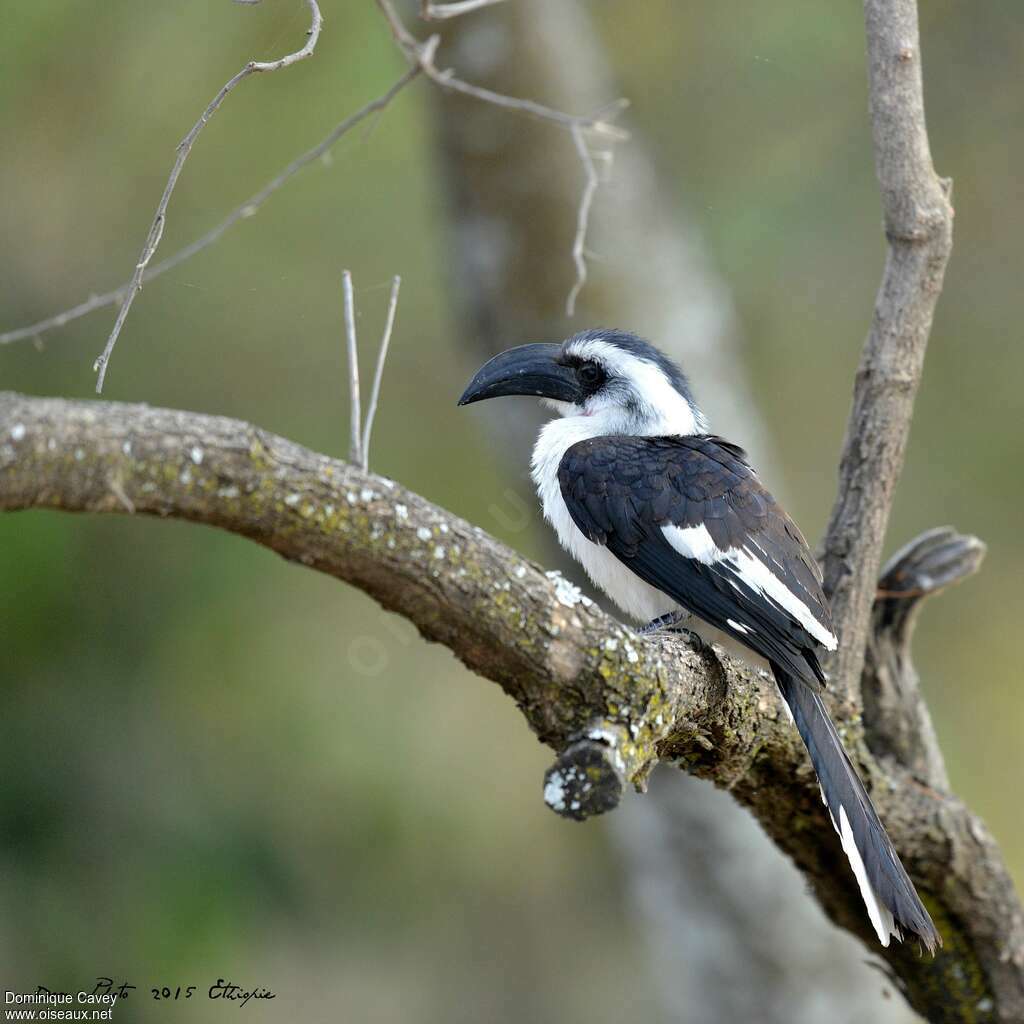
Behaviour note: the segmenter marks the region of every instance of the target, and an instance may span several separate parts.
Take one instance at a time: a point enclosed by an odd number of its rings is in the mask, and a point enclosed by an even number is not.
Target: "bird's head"
[[[593,417],[599,433],[641,435],[693,434],[705,429],[705,419],[694,402],[689,385],[681,370],[655,347],[633,335],[617,330],[588,330],[559,343],[528,344],[507,350],[488,361],[474,376],[458,402],[463,405],[495,397],[515,395],[538,397],[564,417]]]

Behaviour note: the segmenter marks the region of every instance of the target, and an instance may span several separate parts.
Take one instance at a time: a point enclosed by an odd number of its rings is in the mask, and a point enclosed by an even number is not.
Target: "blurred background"
[[[278,1000],[245,1008],[248,1019],[417,1021],[712,1020],[721,989],[785,1020],[912,1020],[859,948],[825,923],[789,867],[711,790],[685,802],[708,812],[691,827],[656,811],[695,785],[672,771],[606,822],[569,825],[543,807],[540,778],[550,759],[503,694],[358,593],[229,535],[178,523],[31,512],[0,519],[0,985],[75,990],[102,974],[140,986],[119,1019],[207,1021],[227,1011],[205,1000],[175,1012],[148,999],[149,986],[233,982],[272,987]],[[393,273],[404,281],[370,464],[545,563],[554,556],[524,484],[529,436],[453,404],[468,375],[493,350],[602,323],[643,331],[682,359],[718,431],[748,446],[809,537],[820,537],[832,500],[853,375],[882,269],[884,245],[869,137],[860,5],[786,4],[515,0],[444,24],[442,58],[468,78],[582,113],[624,94],[632,140],[617,147],[595,202],[589,283],[571,320],[563,314],[582,173],[568,133],[484,106],[444,98],[419,81],[213,247],[145,288],[134,305],[109,370],[105,397],[237,416],[336,456],[348,448],[340,268],[354,272],[364,366],[372,365]],[[1024,692],[1015,642],[1024,615],[1021,446],[1024,357],[1017,317],[1024,138],[1024,7],[1014,0],[967,4],[924,4],[922,34],[929,127],[937,170],[955,179],[956,236],[886,550],[947,522],[989,543],[983,573],[926,607],[915,653],[955,789],[990,825],[1019,884],[1023,879]],[[303,0],[7,3],[0,4],[0,332],[41,318],[124,282],[135,263],[179,141],[219,87],[248,59],[271,59],[301,46],[309,15]],[[404,66],[371,0],[323,0],[325,28],[313,60],[242,83],[200,137],[174,194],[158,260],[202,234],[350,112],[388,88]],[[755,993],[742,994],[746,954],[718,957],[715,974],[672,967],[675,949],[745,941],[750,928],[687,912],[686,842],[714,839],[720,820],[736,827],[709,858],[745,878],[785,876],[754,923],[770,946]],[[93,365],[114,319],[109,308],[41,338],[0,348],[0,388],[92,398]],[[815,921],[813,949],[785,929],[783,890]],[[508,773],[487,770],[498,750]],[[843,984],[858,998],[834,1005]]]

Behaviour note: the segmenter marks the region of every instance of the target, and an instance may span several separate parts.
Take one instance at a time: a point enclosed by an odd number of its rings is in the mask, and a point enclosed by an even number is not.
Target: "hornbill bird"
[[[740,645],[747,660],[770,667],[817,773],[823,798],[859,886],[870,920],[883,947],[905,930],[918,936],[932,953],[942,940],[907,874],[832,723],[820,695],[826,680],[819,657],[837,647],[819,568],[798,528],[764,487],[741,448],[711,433],[681,370],[651,344],[619,330],[589,330],[556,344],[528,344],[500,353],[478,370],[458,402],[462,405],[508,395],[536,396],[560,415],[542,427],[532,456],[532,474],[543,508],[563,547],[582,565],[593,582],[648,632],[686,622],[702,637]]]

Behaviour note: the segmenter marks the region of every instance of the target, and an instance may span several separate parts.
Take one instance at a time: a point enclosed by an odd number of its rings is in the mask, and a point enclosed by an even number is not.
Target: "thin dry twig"
[[[456,17],[466,13],[502,2],[504,0],[457,0],[457,2],[438,4],[433,3],[428,0],[423,0],[421,7],[421,17],[427,20],[441,20]]]
[[[260,190],[233,210],[215,227],[164,261],[149,267],[155,248],[148,245],[131,280],[110,291],[90,297],[77,305],[47,318],[0,334],[0,345],[30,339],[39,339],[42,334],[64,326],[97,310],[121,303],[122,307],[107,347],[94,366],[100,374],[97,390],[101,389],[105,380],[106,364],[132,301],[142,285],[173,269],[215,243],[239,221],[254,215],[261,206],[296,174],[328,152],[340,138],[369,116],[383,109],[416,77],[424,73],[442,87],[465,93],[483,101],[531,115],[572,130],[591,131],[611,139],[624,140],[629,134],[610,123],[628,104],[623,98],[606,105],[590,116],[576,117],[524,100],[520,100],[471,85],[453,77],[450,71],[439,71],[434,64],[434,57],[440,38],[435,35],[422,42],[409,33],[387,0],[377,0],[394,35],[411,66],[386,92],[343,120],[319,143],[294,160]],[[236,75],[214,102],[218,104],[226,93],[241,77]],[[183,160],[180,153],[172,176],[175,181]],[[162,219],[157,230],[156,242],[162,230]],[[169,192],[165,190],[164,200],[169,199]],[[308,46],[316,40],[311,36]]]
[[[394,37],[408,60],[419,65],[425,75],[443,89],[463,94],[493,105],[520,113],[570,129],[578,127],[615,141],[624,141],[629,137],[626,131],[613,124],[603,115],[604,109],[596,115],[588,116],[571,115],[528,99],[507,96],[473,84],[456,77],[452,69],[440,70],[434,62],[439,37],[433,36],[422,42],[409,32],[397,14],[390,0],[377,0],[378,5],[388,22]],[[621,109],[621,104],[615,104],[610,107],[615,111]]]
[[[574,316],[577,298],[587,280],[588,270],[585,255],[585,247],[590,213],[599,182],[596,166],[588,149],[581,128],[575,124],[572,128],[572,135],[585,175],[585,181],[577,216],[577,228],[572,249],[572,256],[576,269],[576,279],[569,293],[566,303],[566,312],[569,317]]]
[[[435,35],[422,43],[410,33],[397,14],[390,0],[376,0],[388,23],[396,42],[412,65],[420,67],[424,74],[442,89],[459,93],[501,108],[525,114],[570,130],[585,176],[585,182],[577,215],[577,228],[571,254],[576,268],[576,278],[567,298],[566,309],[569,316],[574,315],[577,298],[587,279],[585,244],[590,213],[599,182],[596,167],[586,144],[585,132],[589,132],[612,141],[628,140],[628,133],[611,122],[629,104],[622,98],[607,104],[590,116],[571,115],[529,100],[505,95],[459,79],[451,69],[439,70],[434,62],[439,37]],[[466,4],[444,5],[462,9],[451,11],[449,17],[498,0],[467,0]],[[422,10],[424,17],[433,5],[424,0]]]
[[[239,221],[253,216],[264,203],[299,172],[329,152],[340,138],[372,114],[382,110],[412,81],[421,74],[420,66],[412,66],[384,93],[341,121],[323,140],[288,164],[282,171],[256,193],[234,209],[215,227],[165,260],[146,268],[142,283],[147,283],[176,267],[215,243]],[[39,337],[44,333],[63,326],[99,309],[121,302],[131,286],[131,281],[101,295],[94,295],[80,304],[38,322],[0,334],[0,345]]]
[[[350,433],[349,460],[354,464],[362,466],[361,433],[360,386],[352,278],[349,270],[343,270],[343,283],[344,308],[350,392]]]
[[[255,214],[261,205],[301,170],[327,153],[344,134],[375,112],[382,110],[415,78],[423,73],[442,88],[458,91],[494,105],[545,120],[572,131],[575,139],[589,131],[617,141],[629,138],[626,132],[610,123],[628,104],[623,98],[606,105],[590,116],[574,116],[525,100],[510,97],[461,81],[449,71],[439,71],[433,60],[441,37],[434,35],[422,42],[408,32],[388,0],[377,0],[396,40],[411,66],[385,93],[339,123],[321,142],[292,161],[282,172],[205,234],[160,263],[148,266],[162,233],[167,202],[192,143],[206,121],[234,85],[252,71],[270,70],[301,59],[296,53],[271,64],[250,64],[224,87],[179,148],[179,152],[143,254],[130,281],[110,291],[89,297],[86,301],[40,321],[0,334],[0,345],[38,337],[104,307],[122,303],[117,321],[104,352],[93,367],[100,373],[96,391],[102,390],[109,358],[134,297],[144,284],[171,270],[217,242],[234,224]],[[319,31],[319,18],[315,23],[306,46],[298,53],[309,56]],[[589,185],[593,162],[583,164],[589,180],[583,199],[593,199],[593,188]]]
[[[364,472],[368,471],[370,443],[373,424],[378,404],[383,372],[393,329],[401,280],[398,274],[393,279],[386,319],[377,361],[363,432],[361,465]]]
[[[307,41],[302,48],[277,60],[268,62],[250,61],[222,87],[192,128],[177,147],[175,161],[156,211],[155,216],[111,333],[103,351],[94,364],[94,371],[98,373],[96,391],[101,394],[110,357],[134,299],[142,286],[145,271],[161,240],[166,220],[166,211],[172,194],[184,165],[199,134],[221,105],[228,94],[244,79],[252,74],[276,71],[296,63],[313,54],[322,27],[322,17],[316,0],[306,0],[311,12],[311,25],[307,33]]]

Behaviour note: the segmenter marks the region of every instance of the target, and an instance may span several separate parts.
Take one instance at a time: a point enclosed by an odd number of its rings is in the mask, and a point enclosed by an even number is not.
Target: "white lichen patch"
[[[354,505],[357,503],[358,499],[357,493],[353,491],[349,491],[346,495],[346,500],[350,505]]]
[[[195,465],[201,465],[204,457],[204,453],[201,447],[197,446],[193,446],[190,451],[189,454],[192,461]]]
[[[360,499],[365,503],[369,503],[376,497],[376,493],[372,489],[364,487],[360,492]]]
[[[224,499],[233,499],[238,497],[240,493],[238,488],[233,485],[218,488],[217,495],[218,497]]]
[[[441,533],[446,535],[449,531],[447,524],[441,523],[439,527]]]
[[[626,773],[626,767],[620,751],[620,738],[613,730],[600,726],[592,726],[585,734],[587,738],[604,744],[608,749],[609,755],[616,770],[624,777]]]
[[[24,424],[18,423],[11,428],[10,435],[12,439],[16,442],[23,440],[26,435],[27,431]]]
[[[615,652],[618,648],[618,639],[614,638],[607,638],[604,643],[604,650],[608,652]]]
[[[85,458],[85,453],[83,449],[77,448],[74,453],[74,457],[76,461],[81,461]]]
[[[284,498],[284,502],[288,507],[293,507],[297,505],[301,499],[301,495],[295,492],[291,492]]]
[[[406,505],[400,503],[395,505],[394,509],[395,517],[400,521],[404,521],[408,519],[408,509]]]
[[[444,546],[440,545],[436,545],[434,549],[433,554],[434,559],[443,559],[446,553]]]
[[[46,445],[47,451],[52,452],[56,450],[57,446],[56,440],[52,437],[47,440]]]
[[[192,480],[192,476],[190,468],[186,466],[182,471],[179,477],[180,483],[184,486],[188,486]]]
[[[552,570],[545,573],[546,577],[554,583],[556,600],[561,604],[571,608],[587,600],[583,596],[579,588],[563,577],[559,571]]]
[[[130,456],[132,453],[132,446],[130,440],[125,440],[122,445],[122,451],[125,456]]]
[[[624,650],[626,654],[627,660],[629,663],[634,664],[639,661],[639,656],[634,647],[627,641],[624,644]]]
[[[565,811],[566,804],[565,782],[559,770],[551,772],[545,784],[543,796],[545,804],[555,811],[560,812]]]
[[[388,478],[378,477],[379,483],[389,491],[394,489],[395,485],[394,481]]]
[[[514,574],[517,579],[521,579],[525,577],[527,570],[524,565],[518,565],[514,571]]]
[[[420,540],[425,542],[430,540],[432,536],[432,533],[430,529],[426,527],[421,527],[417,529],[417,538]]]

